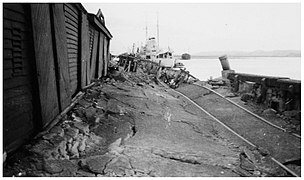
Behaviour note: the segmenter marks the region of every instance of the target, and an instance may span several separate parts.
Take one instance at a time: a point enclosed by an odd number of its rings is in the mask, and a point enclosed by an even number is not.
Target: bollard
[[[230,70],[230,66],[228,60],[227,61],[227,57],[225,54],[224,56],[220,56],[219,59],[221,63],[223,70]]]
[[[227,61],[227,57],[225,54],[224,56],[220,56],[219,59],[221,63],[223,69],[222,72],[222,77],[223,79],[227,79],[230,73],[235,73],[235,72],[234,70],[230,70],[230,66],[228,60]]]

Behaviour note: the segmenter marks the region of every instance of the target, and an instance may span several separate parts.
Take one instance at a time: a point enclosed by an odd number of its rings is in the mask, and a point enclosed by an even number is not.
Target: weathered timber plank
[[[68,58],[69,66],[74,63],[76,63],[76,67],[78,63],[77,58]]]
[[[16,87],[12,89],[8,89],[3,96],[3,99],[18,98],[18,96],[26,94],[30,94],[30,86],[28,85],[24,85],[22,86]]]
[[[67,39],[70,39],[75,41],[78,42],[78,37],[73,36],[75,35],[69,34],[67,32]]]
[[[13,58],[13,54],[12,49],[4,49],[3,52],[3,56],[4,58],[9,59]]]
[[[8,129],[8,128],[3,129],[3,143],[5,147],[5,151],[6,151],[9,153],[14,151],[28,140],[34,132],[34,126],[32,122],[30,121],[26,121],[19,119],[18,118],[18,122],[14,122],[19,125],[17,127]],[[23,125],[20,125],[17,123],[22,122]],[[24,115],[20,116],[21,117],[25,116]]]
[[[54,32],[56,44],[57,62],[58,66],[59,78],[59,86],[60,92],[59,96],[61,105],[61,107],[60,111],[62,111],[69,105],[71,101],[70,82],[68,69],[69,63],[67,55],[66,33],[65,32],[65,19],[63,7],[63,4],[59,4],[55,3],[57,4],[52,4],[52,8],[54,16]]]
[[[105,36],[104,45],[104,71],[103,76],[106,76],[107,74],[108,60],[108,47],[109,43],[108,45],[108,40]]]
[[[3,79],[5,80],[13,78],[12,77],[13,72],[12,71],[11,69],[4,69],[3,72]]]
[[[9,89],[25,85],[29,84],[29,80],[28,77],[21,76],[19,77],[15,77],[12,79],[8,81],[5,81],[5,83],[3,83],[3,89],[4,91]]]
[[[3,25],[5,28],[3,29],[12,29],[14,28],[19,30],[25,32],[29,31],[29,29],[24,23],[24,22],[15,21],[14,19],[7,19],[3,18]]]
[[[77,80],[77,76],[78,72],[76,71],[70,71],[69,75],[70,73],[70,81],[75,80]]]
[[[67,48],[74,49],[76,49],[77,51],[78,47],[78,46],[74,44],[67,44]]]
[[[37,70],[39,91],[40,101],[41,107],[42,121],[43,126],[45,126],[59,113],[58,102],[58,98],[56,86],[56,82],[53,51],[52,40],[49,4],[31,4],[32,27],[33,31],[33,38],[35,55]]]
[[[4,59],[4,64],[3,62],[4,70],[11,69],[13,68],[13,60],[11,59]]]
[[[78,28],[77,27],[79,26],[75,27],[73,25],[66,23],[66,29],[67,27],[66,31],[68,31],[78,33]]]
[[[11,40],[13,35],[12,34],[12,30],[10,29],[4,29],[3,32],[3,38],[6,39],[10,39]]]
[[[65,17],[70,19],[73,20],[73,21],[78,23],[79,21],[77,20],[79,20],[78,16],[75,15],[75,13],[71,13],[70,10],[65,10]]]
[[[17,13],[24,14],[25,12],[24,8],[18,3],[4,3],[3,6],[4,4],[3,8],[6,9],[10,9],[10,10],[15,12]]]
[[[78,54],[78,50],[74,49],[70,49],[69,47],[68,52],[69,53],[74,54]]]
[[[78,18],[78,12],[76,8],[75,10],[75,6],[74,8],[72,4],[65,4],[64,9],[65,11],[72,15],[76,18]]]
[[[77,61],[72,62],[74,61],[69,61],[69,67],[72,67],[77,66]]]
[[[67,44],[69,45],[71,45],[69,44],[74,45],[78,47],[78,41],[73,40],[69,39],[67,39]]]
[[[69,61],[70,59],[74,59],[75,58],[76,59],[77,58],[77,54],[68,54]]]
[[[76,94],[78,85],[78,82],[76,81],[71,81],[71,92],[72,90],[73,94]]]
[[[19,22],[23,23],[26,22],[25,17],[24,15],[11,10],[6,8],[4,8],[3,11],[3,18],[6,19]]]
[[[19,97],[15,97],[7,99],[4,100],[5,111],[4,114],[5,119],[11,119],[11,120],[16,118],[16,114],[21,115],[26,112],[31,112],[32,108],[31,100],[31,96],[28,95],[30,94],[24,94],[22,95],[17,96]],[[8,124],[11,122],[7,122]],[[23,88],[22,86],[21,88]],[[19,124],[18,125],[19,127]]]
[[[77,72],[77,66],[70,66],[69,68],[69,72]]]
[[[102,32],[99,32],[99,43],[98,58],[98,78],[102,77],[103,75],[104,58],[104,36]]]
[[[73,36],[78,38],[78,33],[77,33],[73,31],[67,31],[66,33],[69,35]]]
[[[96,59],[97,59],[98,43],[98,31],[94,30],[93,45],[92,50],[91,69],[91,76],[90,74],[91,79],[95,79],[96,77],[96,72],[97,64]]]
[[[68,12],[70,11],[68,10],[66,11],[65,12],[65,17],[72,20],[73,21],[78,24],[79,20],[78,22],[79,18],[77,17],[76,17],[75,13]]]
[[[81,86],[82,88],[86,86],[88,82],[87,81],[87,77],[86,79],[88,69],[87,68],[87,62],[89,59],[89,41],[88,30],[89,32],[88,25],[88,20],[86,14],[82,14],[81,31]]]
[[[77,29],[78,27],[78,23],[71,20],[72,19],[66,18],[65,21],[68,25],[69,24]]]

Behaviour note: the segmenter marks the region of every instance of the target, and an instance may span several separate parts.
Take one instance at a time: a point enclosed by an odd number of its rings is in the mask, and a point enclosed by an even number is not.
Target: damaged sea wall
[[[99,15],[89,14],[80,3],[75,3],[3,3],[3,10],[3,91],[4,107],[3,112],[4,151],[10,152],[16,149],[27,140],[52,122],[57,115],[70,105],[73,97],[82,89],[88,85],[95,79],[107,75],[107,71],[109,58],[109,43],[112,36],[104,23],[104,19],[101,12]]]
[[[229,73],[228,78],[231,82],[232,90],[235,92],[243,93],[247,93],[248,97],[252,99],[258,103],[263,103],[269,107],[279,112],[290,111],[292,110],[299,111],[301,110],[301,80],[296,80],[290,79],[286,77],[281,77],[263,76],[250,74],[238,73]]]

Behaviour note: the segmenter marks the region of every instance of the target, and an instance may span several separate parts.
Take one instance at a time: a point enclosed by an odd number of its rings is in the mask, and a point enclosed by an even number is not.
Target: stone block
[[[239,90],[237,90],[241,93],[249,93],[253,91],[255,83],[253,82],[246,81],[244,82],[240,82],[239,85]]]
[[[69,160],[60,160],[60,163],[63,168],[63,170],[60,174],[60,176],[64,177],[68,177],[75,176],[78,169],[78,166],[71,161]]]
[[[78,148],[79,152],[83,152],[84,151],[86,147],[86,142],[85,144],[86,140],[87,139],[82,139],[80,143],[79,144]]]
[[[110,99],[108,103],[107,110],[107,112],[115,114],[120,114],[122,115],[126,113],[126,108],[124,108],[124,105],[120,102],[116,100],[112,99]]]
[[[94,173],[88,172],[83,170],[79,170],[76,172],[76,176],[79,177],[96,177]]]
[[[74,141],[70,152],[72,156],[73,157],[74,157],[78,158],[79,156],[78,148],[79,144],[79,142],[78,141]]]
[[[103,109],[104,110],[108,109],[107,108],[107,103],[108,103],[105,97],[104,98],[98,99],[97,102],[97,106]]]
[[[48,133],[43,136],[42,137],[43,139],[48,140],[52,139],[53,137],[57,135],[58,134],[52,133]]]
[[[85,109],[85,113],[87,120],[92,121],[96,120],[95,119],[96,113],[96,109],[92,107],[88,107],[90,108]]]
[[[54,150],[54,146],[47,141],[46,140],[42,140],[40,141],[34,145],[30,150],[29,148],[29,151],[42,156],[46,158],[48,158],[52,156],[52,151]]]
[[[262,114],[267,117],[272,117],[276,116],[277,111],[271,108],[267,108],[269,109],[264,110]]]
[[[92,141],[94,144],[99,145],[105,142],[105,139],[92,133],[91,135],[90,133],[90,138],[88,140]]]
[[[61,165],[59,160],[48,160],[44,162],[44,170],[49,173],[52,174],[54,174],[59,173],[63,171],[63,167]]]
[[[66,144],[65,138],[62,137],[58,135],[56,135],[51,139],[50,140],[50,141],[53,145],[55,147],[59,147],[62,143],[65,144]]]
[[[91,106],[92,104],[92,103],[84,99],[80,99],[78,102],[78,104],[85,108],[87,108]]]
[[[65,135],[73,138],[74,140],[76,138],[79,133],[79,129],[70,127],[66,129],[65,130]]]
[[[75,127],[78,129],[79,129],[80,132],[84,134],[88,134],[89,132],[89,124],[82,122],[74,122],[73,125]]]
[[[54,127],[49,131],[52,133],[54,133],[60,136],[63,136],[64,135],[64,131],[63,128],[60,127],[60,126],[56,126]]]
[[[123,152],[124,148],[122,147],[120,147],[122,139],[123,138],[120,138],[116,140],[116,141],[109,145],[108,149],[110,153],[117,154],[121,154]]]
[[[108,163],[106,168],[105,171],[106,174],[112,173],[116,175],[117,176],[124,176],[126,174],[126,170],[131,170],[132,168],[130,164],[129,159],[125,156],[119,155],[121,156],[116,157],[110,162]]]
[[[113,158],[115,157],[108,154],[106,154],[104,155],[92,156],[86,159],[86,163],[88,167],[89,170],[94,173],[102,174],[105,172],[103,172],[107,163]]]
[[[254,97],[254,95],[250,93],[244,93],[246,94],[242,94],[241,99],[242,101],[246,102],[253,99]]]
[[[222,70],[222,77],[223,79],[227,79],[230,73],[235,73],[235,71],[233,70]]]

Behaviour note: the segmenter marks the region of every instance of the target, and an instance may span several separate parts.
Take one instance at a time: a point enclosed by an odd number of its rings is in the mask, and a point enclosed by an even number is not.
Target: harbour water
[[[294,79],[301,80],[301,57],[240,57],[236,58],[228,58],[230,66],[230,68],[234,70],[239,73],[244,73],[261,75],[272,76],[279,76],[288,77]],[[188,60],[178,60],[185,65],[187,71],[188,71],[194,76],[202,80],[206,80],[211,78],[209,77],[215,78],[220,77],[222,69],[220,62],[218,58],[195,58]]]

